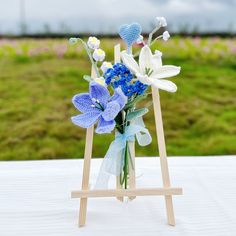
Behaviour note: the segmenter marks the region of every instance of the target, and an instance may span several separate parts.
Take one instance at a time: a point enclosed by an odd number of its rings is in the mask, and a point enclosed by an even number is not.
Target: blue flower
[[[124,64],[120,63],[117,63],[113,65],[113,67],[108,69],[104,75],[105,80],[107,85],[112,84],[113,87],[116,88],[120,87],[123,92],[127,97],[131,97],[134,95],[140,95],[144,93],[148,86],[144,84],[139,81],[132,81],[133,77],[133,75],[131,72]]]
[[[120,89],[116,89],[114,94],[111,98],[109,92],[107,88],[95,82],[90,83],[89,93],[78,94],[73,97],[72,102],[74,105],[82,114],[72,117],[71,119],[74,124],[84,128],[90,127],[98,121],[98,124],[96,129],[96,133],[109,133],[113,130],[115,126],[115,122],[114,120],[118,113],[122,110],[128,100]]]

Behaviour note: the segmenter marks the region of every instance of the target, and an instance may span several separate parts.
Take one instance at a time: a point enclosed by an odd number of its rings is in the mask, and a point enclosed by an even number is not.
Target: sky
[[[73,33],[83,33],[87,32],[96,33],[115,33],[120,25],[126,23],[139,22],[142,26],[144,31],[149,31],[155,23],[155,16],[165,16],[168,22],[170,31],[188,30],[190,31],[194,29],[201,32],[229,31],[236,32],[236,19],[235,15],[236,9],[236,0],[0,0],[2,2],[0,9],[0,33],[20,33],[20,1],[24,2],[25,8],[25,21],[27,25],[27,31],[31,33],[48,31],[59,32],[65,31]]]

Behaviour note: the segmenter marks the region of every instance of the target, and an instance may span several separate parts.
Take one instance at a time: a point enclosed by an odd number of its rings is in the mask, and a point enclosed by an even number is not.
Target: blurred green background
[[[68,158],[82,158],[85,144],[85,130],[74,125],[70,122],[70,117],[79,113],[71,104],[71,99],[74,94],[88,91],[88,83],[82,79],[84,74],[90,74],[90,64],[81,45],[70,46],[68,40],[56,39],[0,39],[0,160],[20,160]],[[173,94],[160,91],[167,149],[168,156],[179,155],[217,155],[236,154],[236,85],[235,81],[236,63],[236,39],[213,37],[206,38],[192,37],[176,37],[171,38],[168,42],[159,41],[152,46],[152,50],[157,49],[163,51],[163,63],[177,65],[183,67],[180,75],[172,79],[178,86],[178,92]],[[153,137],[152,145],[142,148],[137,146],[137,155],[151,156],[158,155],[154,123],[153,111],[150,98],[141,105],[149,105],[150,112],[144,118],[145,122]],[[110,135],[95,135],[93,157],[103,157],[106,151],[114,137]],[[107,61],[113,60],[113,48],[115,44],[122,42],[118,39],[102,38],[100,47],[105,50]]]

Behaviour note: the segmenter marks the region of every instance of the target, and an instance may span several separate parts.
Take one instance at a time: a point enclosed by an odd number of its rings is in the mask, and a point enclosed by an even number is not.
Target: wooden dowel
[[[129,158],[129,178],[128,183],[129,185],[129,189],[134,189],[136,188],[136,184],[135,167],[135,142],[133,141],[129,141],[129,148],[131,157],[131,161]],[[132,196],[128,198],[131,200],[135,199],[135,196]]]
[[[89,190],[73,191],[71,195],[72,198],[85,198],[91,197],[89,198],[108,197],[121,197],[128,196],[126,197],[139,196],[146,196],[165,195],[181,195],[182,193],[182,189],[180,188],[140,188],[138,189],[117,189],[111,190],[113,189],[101,190]]]
[[[153,86],[152,87],[152,95],[153,99],[154,115],[155,119],[156,129],[158,144],[159,153],[160,157],[160,161],[162,176],[163,186],[166,188],[170,187],[170,180],[168,167],[166,149],[164,134],[162,117],[161,108],[160,98],[159,94],[159,90]],[[175,220],[173,207],[172,196],[165,196],[166,208],[168,223],[169,224],[174,226],[175,224]]]
[[[92,154],[93,136],[94,130],[94,126],[91,127],[86,130],[86,134],[85,153],[84,156],[83,175],[82,182],[82,190],[87,190],[89,187],[89,179],[91,162]],[[80,227],[84,226],[86,221],[87,205],[87,198],[81,198],[80,201],[79,221],[79,227]],[[94,78],[96,73],[95,74],[95,70],[92,66],[91,75],[91,77]]]

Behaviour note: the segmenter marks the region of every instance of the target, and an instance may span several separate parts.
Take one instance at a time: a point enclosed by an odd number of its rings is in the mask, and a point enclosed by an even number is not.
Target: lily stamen
[[[154,72],[153,69],[149,68],[145,68],[145,72],[147,76],[149,76]]]

